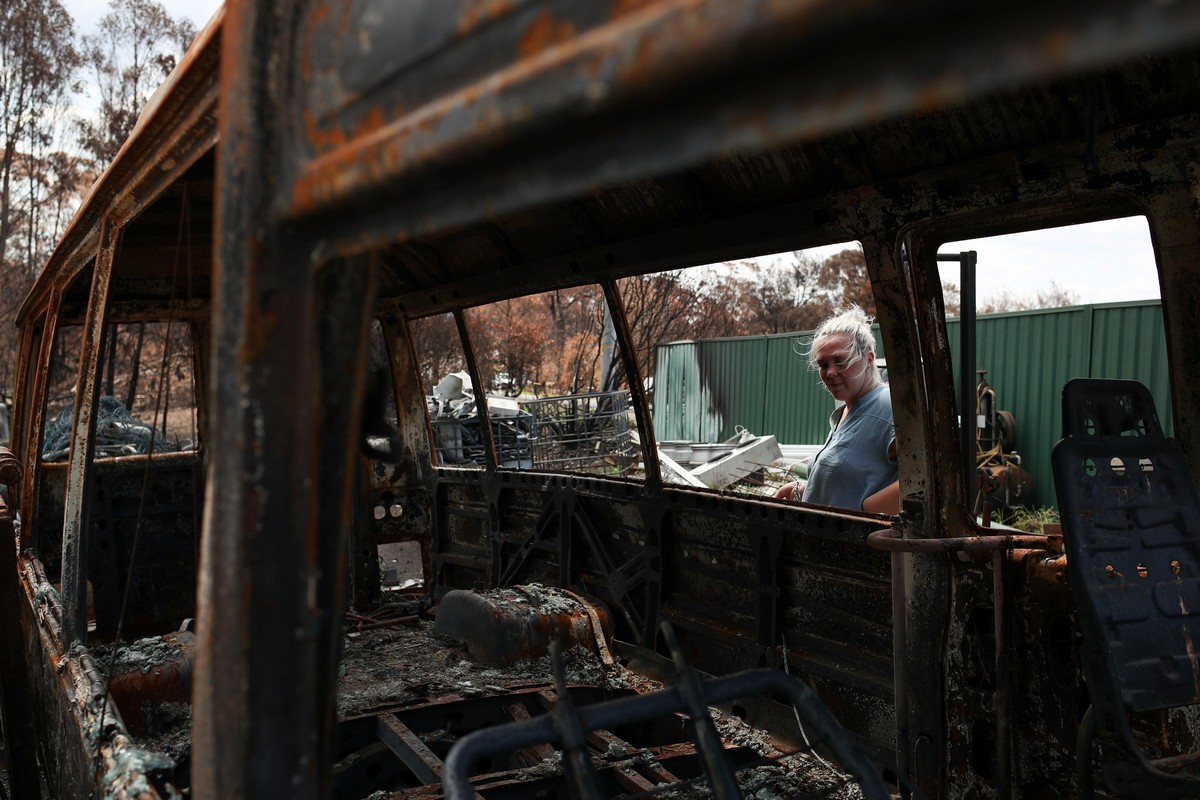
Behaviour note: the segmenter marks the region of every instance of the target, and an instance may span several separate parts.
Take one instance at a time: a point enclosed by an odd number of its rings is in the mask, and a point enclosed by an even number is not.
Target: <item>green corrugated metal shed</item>
[[[1019,453],[1038,485],[1038,505],[1055,505],[1049,454],[1061,431],[1061,387],[1071,377],[1131,378],[1144,382],[1155,396],[1166,431],[1174,430],[1161,309],[1158,300],[985,315],[978,319],[976,367],[987,370],[987,380],[996,390],[998,407],[1012,412],[1017,420]],[[823,442],[833,401],[795,350],[812,335],[808,333],[691,341],[658,345],[653,424],[660,440],[720,441],[731,436],[739,425],[756,434],[774,434],[782,444],[807,444]],[[960,320],[949,319],[947,325],[956,371]]]

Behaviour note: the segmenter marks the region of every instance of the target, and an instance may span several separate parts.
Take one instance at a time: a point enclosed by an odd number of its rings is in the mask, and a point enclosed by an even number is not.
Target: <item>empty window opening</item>
[[[507,300],[467,310],[466,316],[484,390],[500,467],[579,473],[639,479],[644,469],[635,417],[628,389],[628,377],[617,347],[614,324],[601,286],[585,285]]]
[[[810,250],[787,252],[629,278],[620,281],[620,290],[651,403],[664,482],[710,488],[755,497],[772,497],[800,487],[795,499],[800,501],[809,466],[830,438],[831,415],[840,405],[808,360],[814,329],[834,314],[856,304],[869,317],[874,314],[874,300],[862,248],[851,241]],[[886,380],[886,363],[876,329],[871,382]],[[886,444],[879,454],[881,462],[890,458]],[[860,500],[838,504],[861,509]]]
[[[1155,253],[1145,217],[1130,217],[942,244],[938,256],[956,390],[967,419],[959,434],[967,438],[963,453],[974,452],[973,474],[965,480],[974,513],[1025,527],[1056,521],[1056,498],[1049,454],[1061,435],[1061,394],[1064,383],[1074,377],[1135,379],[1147,385],[1157,401],[1159,416],[1169,436],[1171,428],[1170,386]],[[963,285],[962,260],[973,252],[975,265],[967,280],[974,283],[974,346],[970,393],[965,403],[961,399],[963,318]]]

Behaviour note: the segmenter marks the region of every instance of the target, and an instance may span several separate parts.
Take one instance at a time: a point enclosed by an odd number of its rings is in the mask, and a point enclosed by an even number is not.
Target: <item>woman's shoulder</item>
[[[886,410],[886,414],[890,419],[891,415],[891,406],[890,387],[885,383],[873,389],[869,392],[859,401],[863,408],[872,412],[877,412],[882,409]]]

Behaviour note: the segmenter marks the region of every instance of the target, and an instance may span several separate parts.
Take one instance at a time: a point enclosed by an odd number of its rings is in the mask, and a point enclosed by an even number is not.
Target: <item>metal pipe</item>
[[[964,497],[971,499],[972,482],[970,476],[974,473],[976,445],[975,439],[977,423],[974,407],[974,386],[976,335],[976,296],[975,271],[977,260],[977,251],[967,251],[956,254],[938,255],[935,259],[940,262],[957,262],[960,266],[960,346],[959,375],[960,453],[964,478]]]
[[[800,680],[777,670],[757,669],[706,681],[701,684],[705,704],[712,705],[752,695],[776,693],[786,696],[806,720],[826,734],[825,741],[834,757],[859,783],[867,800],[892,800],[876,767],[855,747],[846,731],[813,691]],[[449,800],[470,800],[474,795],[469,781],[471,765],[480,757],[498,752],[520,749],[544,742],[558,743],[553,716],[548,714],[528,720],[487,727],[465,736],[454,745],[447,757],[443,774],[443,787]],[[616,699],[578,709],[580,726],[586,731],[623,726],[672,714],[685,709],[686,702],[678,686],[653,693]]]
[[[907,630],[905,564],[905,554],[900,551],[891,551],[893,659],[893,686],[895,706],[898,768],[901,774],[907,776],[911,774],[910,736],[908,715],[907,664]]]
[[[557,701],[551,715],[555,729],[565,751],[562,761],[563,769],[569,783],[575,790],[574,794],[580,797],[603,797],[590,756],[585,729],[581,726],[578,713],[566,685],[562,656],[562,643],[555,639],[551,646]]]
[[[1006,598],[1005,583],[1008,551],[1004,549],[996,549],[992,555],[993,577],[993,594],[996,688],[996,748],[997,770],[996,787],[998,800],[1008,800],[1011,795],[1009,754],[1010,710],[1010,700],[1008,688],[1008,668],[1005,606]]]
[[[884,529],[868,534],[867,542],[872,548],[885,551],[934,554],[956,552],[988,552],[998,550],[1004,551],[1016,548],[1062,552],[1062,534],[1008,533],[993,535],[935,538],[903,538],[898,530]]]
[[[678,686],[687,705],[686,710],[692,722],[696,745],[700,752],[702,763],[709,780],[714,796],[719,800],[742,800],[736,780],[728,762],[724,757],[722,744],[709,713],[700,679],[687,663],[680,644],[670,624],[665,621],[662,626],[663,634],[678,672]]]

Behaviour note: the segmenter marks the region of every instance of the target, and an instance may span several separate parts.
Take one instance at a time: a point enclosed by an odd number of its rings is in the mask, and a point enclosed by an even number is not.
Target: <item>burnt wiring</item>
[[[832,769],[832,765],[825,761],[816,751],[809,739],[798,710],[793,703],[792,708],[798,728],[805,745],[815,758],[825,767]],[[781,636],[784,670],[787,674],[791,674],[788,663],[788,650],[786,642],[786,638],[781,631]]]

